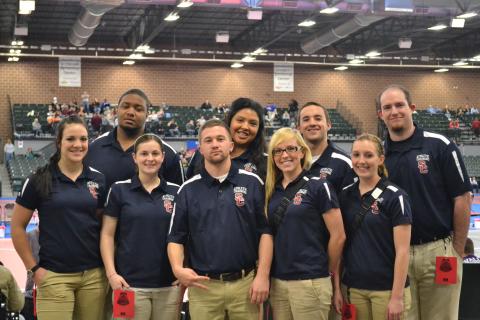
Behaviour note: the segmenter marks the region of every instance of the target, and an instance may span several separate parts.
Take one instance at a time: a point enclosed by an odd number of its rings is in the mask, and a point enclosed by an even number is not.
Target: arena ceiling
[[[364,60],[363,65],[449,65],[464,59],[469,66],[480,66],[480,0],[363,0],[333,1],[275,0],[192,0],[193,5],[187,8],[176,7],[182,0],[90,0],[86,1],[64,0],[35,0],[35,10],[27,15],[19,14],[20,0],[0,0],[0,55],[10,56],[10,50],[22,50],[14,53],[22,58],[56,57],[60,55],[78,55],[84,58],[107,59],[123,59],[133,53],[141,45],[149,45],[151,53],[143,54],[143,60],[182,59],[194,61],[236,61],[257,51],[256,62],[289,61],[317,64],[345,64],[356,57]],[[466,19],[463,29],[450,27],[452,19],[464,13],[479,13],[479,15]],[[175,12],[180,18],[175,21],[164,21],[165,17]],[[319,11],[333,7],[339,9],[335,14],[324,14]],[[302,27],[298,24],[308,19],[316,23],[310,27]],[[427,28],[441,24],[446,25],[445,29],[434,31]],[[228,37],[228,42],[216,42],[218,34]],[[376,57],[364,57],[373,49],[381,54]],[[248,20],[248,14],[261,15],[259,20]],[[404,45],[411,42],[411,48],[399,48],[399,40]],[[23,45],[12,46],[14,40],[23,40]]]

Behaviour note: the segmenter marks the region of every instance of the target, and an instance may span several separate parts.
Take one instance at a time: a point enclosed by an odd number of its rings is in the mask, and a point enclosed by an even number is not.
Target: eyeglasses
[[[283,149],[279,148],[276,148],[272,150],[273,157],[274,156],[279,156],[283,154],[283,152],[286,152],[288,154],[292,154],[302,149],[302,147],[298,146],[287,146],[287,147]]]

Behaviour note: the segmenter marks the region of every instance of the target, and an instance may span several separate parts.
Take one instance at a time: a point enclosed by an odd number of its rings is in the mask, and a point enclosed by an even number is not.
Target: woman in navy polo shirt
[[[88,149],[88,131],[83,121],[75,115],[64,119],[60,122],[56,139],[57,152],[51,157],[49,164],[41,168],[26,180],[21,193],[17,198],[12,220],[12,238],[16,249],[37,286],[36,310],[39,320],[65,320],[72,319],[89,320],[102,318],[107,284],[99,250],[100,232],[100,221],[99,214],[102,210],[105,198],[105,180],[103,174],[82,164]],[[40,236],[39,264],[35,263],[25,230],[34,211],[38,209]]]
[[[376,136],[369,134],[363,134],[353,143],[351,156],[353,168],[359,178],[358,182],[344,188],[339,198],[342,213],[346,228],[348,242],[344,252],[342,282],[346,289],[346,297],[348,302],[356,306],[357,314],[357,319],[371,319],[375,320],[386,319],[404,319],[411,302],[410,292],[407,279],[411,230],[411,210],[407,194],[401,189],[387,180],[387,173],[384,164],[384,151],[380,140]],[[354,228],[356,216],[360,212],[363,202],[372,195],[376,196],[372,200],[376,198],[358,227]],[[378,193],[384,188],[383,194]]]
[[[229,127],[234,144],[234,148],[231,154],[232,161],[240,168],[257,174],[263,180],[265,179],[266,171],[265,140],[264,131],[265,127],[264,118],[264,110],[260,104],[253,100],[246,98],[239,98],[232,102],[230,110],[226,115],[225,122]],[[193,156],[189,164],[186,175],[188,179],[199,173],[203,165],[203,158],[197,150]]]
[[[146,134],[139,137],[134,144],[134,152],[133,157],[139,172],[129,180],[115,182],[112,186],[107,199],[101,235],[101,251],[109,283],[113,290],[120,289],[131,289],[135,291],[135,320],[161,320],[178,319],[180,298],[180,288],[172,284],[175,280],[167,256],[167,236],[172,215],[175,196],[178,190],[179,186],[159,177],[158,173],[164,159],[164,151],[162,141],[158,136],[151,134]]]
[[[337,271],[345,237],[341,215],[334,190],[328,182],[317,177],[308,179],[304,174],[311,164],[312,158],[310,150],[299,133],[289,128],[282,128],[273,135],[269,147],[266,186],[266,205],[269,219],[272,223],[275,231],[274,257],[271,273],[272,278],[270,296],[274,319],[279,320],[311,320],[328,319],[333,292],[330,272],[339,275]],[[292,198],[285,211],[283,219],[277,219],[279,205],[287,193],[292,193]],[[340,281],[335,280],[335,290],[340,291]]]

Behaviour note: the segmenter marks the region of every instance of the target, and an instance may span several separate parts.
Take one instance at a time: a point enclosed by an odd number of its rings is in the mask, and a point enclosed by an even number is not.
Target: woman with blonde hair
[[[335,193],[328,182],[319,178],[306,178],[305,172],[311,164],[312,158],[311,152],[299,132],[289,128],[282,128],[272,136],[268,153],[266,187],[266,210],[275,235],[274,257],[271,273],[272,278],[270,300],[275,320],[312,320],[327,319],[334,289],[339,294],[339,282],[337,278],[333,291],[330,275],[338,276],[337,270],[345,238],[342,219]]]
[[[409,308],[411,299],[407,276],[412,215],[407,194],[401,189],[387,180],[387,173],[384,163],[385,156],[381,142],[378,137],[370,134],[362,134],[353,143],[351,156],[353,169],[360,180],[344,189],[339,196],[340,206],[345,224],[348,241],[344,252],[342,282],[346,289],[347,302],[354,305],[357,313],[357,319],[362,320],[404,319],[406,312]]]

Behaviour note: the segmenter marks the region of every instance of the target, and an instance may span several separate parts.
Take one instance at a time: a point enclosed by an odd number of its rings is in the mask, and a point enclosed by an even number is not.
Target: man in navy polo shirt
[[[354,178],[355,176],[349,156],[339,149],[330,141],[328,141],[328,132],[332,125],[327,110],[322,106],[315,102],[308,102],[300,108],[298,119],[298,129],[312,152],[313,162],[311,168],[307,171],[307,176],[326,178],[332,185],[337,193],[341,192],[342,188],[355,182]]]
[[[269,290],[269,274],[273,249],[273,240],[269,230],[264,212],[264,197],[263,182],[257,175],[236,167],[231,163],[230,154],[233,144],[228,128],[221,120],[209,120],[202,127],[199,134],[199,149],[205,160],[205,165],[201,172],[183,184],[179,190],[176,200],[169,237],[168,252],[174,274],[181,283],[189,288],[190,313],[193,320],[202,320],[223,319],[226,312],[230,319],[258,320],[258,305],[266,300]],[[188,247],[190,268],[184,267],[184,246]]]
[[[101,172],[105,175],[108,190],[112,184],[117,181],[122,181],[131,178],[135,173],[135,166],[132,155],[133,151],[133,145],[136,139],[144,133],[145,123],[147,115],[147,108],[150,103],[148,98],[144,92],[138,89],[130,89],[120,97],[118,105],[118,126],[112,130],[102,135],[90,144],[86,162],[90,165]],[[164,142],[165,150],[165,158],[162,166],[160,172],[167,181],[181,185],[184,179],[182,167],[180,159],[173,148]]]
[[[455,144],[442,135],[426,131],[414,125],[412,116],[415,106],[407,89],[399,85],[391,85],[382,91],[377,98],[377,109],[379,117],[385,122],[388,132],[385,144],[386,154],[386,164],[390,180],[404,189],[410,195],[413,214],[412,234],[410,256],[409,276],[411,284],[412,304],[409,319],[429,320],[434,319],[457,320],[462,274],[462,255],[468,231],[471,200],[471,187],[461,154]],[[452,285],[435,284],[436,256],[453,256],[457,258],[457,283]]]

